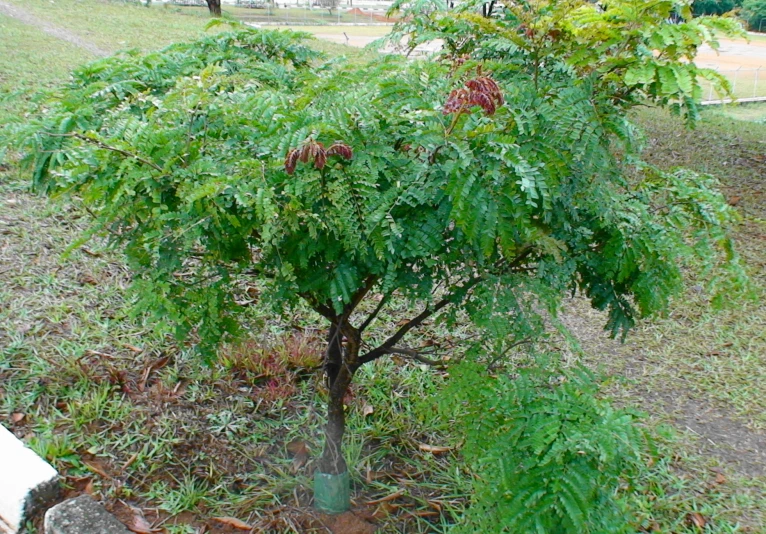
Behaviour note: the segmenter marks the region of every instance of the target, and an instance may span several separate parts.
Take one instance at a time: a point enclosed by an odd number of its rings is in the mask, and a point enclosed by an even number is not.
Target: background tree
[[[332,14],[332,10],[338,7],[340,2],[338,1],[340,0],[320,0],[320,5],[325,8]]]
[[[711,15],[721,15],[728,13],[742,5],[742,0],[695,0],[692,5],[694,16]]]
[[[665,309],[682,284],[682,272],[698,263],[728,270],[732,284],[742,275],[725,231],[735,217],[710,178],[686,172],[664,173],[640,161],[640,137],[626,116],[627,109],[651,99],[695,120],[700,75],[722,84],[723,79],[686,61],[715,29],[736,30],[733,21],[692,20],[686,3],[614,1],[603,10],[588,2],[539,2],[503,8],[495,18],[481,17],[479,4],[463,4],[452,14],[432,9],[411,13],[396,35],[409,34],[412,44],[440,37],[445,43],[444,53],[434,60],[415,62],[389,56],[362,67],[338,63],[322,64],[296,33],[244,30],[172,47],[150,56],[124,55],[82,67],[25,132],[36,185],[50,194],[76,195],[95,216],[96,227],[124,251],[133,273],[138,306],[212,358],[217,345],[237,334],[242,310],[237,297],[248,279],[262,285],[262,299],[279,311],[306,304],[328,324],[324,366],[328,387],[326,441],[318,472],[337,475],[347,470],[340,446],[345,427],[343,399],[358,368],[394,353],[425,360],[406,340],[407,333],[433,319],[456,321],[466,316],[504,345],[542,333],[544,314],[555,314],[561,296],[577,290],[610,314],[607,327],[613,335],[624,334],[638,317]],[[406,299],[416,311],[398,325],[374,325],[381,311],[396,299]],[[679,26],[665,23],[672,9],[679,9],[688,20]],[[733,288],[717,279],[719,291]]]
[[[759,31],[766,27],[766,0],[745,0],[742,4],[742,15],[752,30]]]
[[[207,5],[211,16],[218,17],[222,16],[221,0],[206,0]]]

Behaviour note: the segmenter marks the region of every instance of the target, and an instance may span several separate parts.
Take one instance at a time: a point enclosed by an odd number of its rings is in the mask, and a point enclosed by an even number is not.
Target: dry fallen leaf
[[[362,412],[363,416],[365,417],[374,413],[374,408],[369,404],[365,403],[363,407]]]
[[[252,530],[254,527],[236,518],[232,517],[213,517],[214,520],[231,527],[242,530]]]
[[[391,476],[391,474],[387,472],[383,471],[373,471],[368,469],[366,472],[366,479],[369,484],[378,479]]]
[[[691,513],[687,514],[687,520],[697,527],[701,529],[705,527],[708,521],[700,514],[696,512]]]
[[[78,284],[79,283],[82,285],[98,285],[99,282],[91,275],[83,273],[77,277]]]
[[[128,467],[134,463],[138,457],[138,452],[135,452],[121,467],[121,471],[125,471]]]
[[[146,367],[143,372],[141,378],[138,383],[138,390],[142,392],[145,390],[148,379],[152,372],[160,369],[164,367],[168,364],[170,360],[170,356],[164,356],[153,362]]]
[[[301,440],[295,440],[288,443],[287,447],[286,447],[289,453],[293,454],[293,460],[291,468],[292,472],[296,473],[307,463],[309,456],[309,451],[306,442]]]
[[[453,449],[452,447],[440,446],[434,446],[422,443],[419,443],[418,446],[419,449],[424,452],[429,452],[433,454],[438,454],[447,452]]]
[[[395,492],[384,497],[378,499],[367,501],[366,505],[372,505],[379,504],[397,499],[397,498],[402,496],[404,494],[404,490],[399,490]]]
[[[153,370],[158,370],[164,367],[168,364],[170,360],[170,356],[165,356],[160,358],[151,364],[152,371]]]
[[[104,478],[111,479],[111,477],[102,467],[98,465],[94,462],[86,460],[83,460],[83,464],[92,471],[97,474]]]
[[[92,250],[86,247],[81,247],[80,250],[89,256],[94,257],[102,257],[102,254],[98,252]]]
[[[142,524],[138,524],[134,521],[126,527],[132,532],[139,534],[153,534],[154,531],[150,528],[144,528]]]
[[[428,510],[421,510],[419,511],[411,512],[413,516],[422,517],[431,517],[440,515],[440,513],[436,511]]]
[[[150,523],[146,520],[141,512],[135,509],[134,510],[134,514],[132,518],[131,523],[127,525],[128,529],[135,533],[140,534],[152,534],[156,531],[152,528]]]
[[[16,412],[18,413],[13,413],[11,416],[11,420],[13,424],[17,424],[23,421],[25,417],[25,413]]]
[[[286,448],[289,453],[293,455],[302,454],[306,454],[308,451],[308,446],[305,441],[296,439],[290,442],[286,445]]]
[[[722,484],[726,483],[727,479],[726,478],[723,474],[719,473],[718,473],[715,478],[715,482],[718,484]]]

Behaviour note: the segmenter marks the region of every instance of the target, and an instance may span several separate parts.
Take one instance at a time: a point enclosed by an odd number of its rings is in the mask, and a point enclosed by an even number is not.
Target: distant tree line
[[[695,0],[693,3],[693,11],[695,16],[708,15],[722,15],[742,6],[743,0]]]
[[[695,16],[708,15],[722,15],[736,9],[741,9],[740,15],[746,22],[751,30],[760,31],[766,27],[766,0],[695,0],[693,4],[693,11]]]

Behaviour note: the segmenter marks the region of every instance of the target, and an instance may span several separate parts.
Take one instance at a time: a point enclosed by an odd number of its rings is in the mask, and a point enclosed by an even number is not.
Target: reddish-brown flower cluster
[[[328,157],[336,155],[348,160],[352,159],[353,153],[351,147],[342,142],[338,141],[325,150],[323,143],[311,139],[305,143],[299,148],[290,150],[285,159],[285,170],[290,175],[294,174],[298,161],[306,163],[310,160],[314,162],[315,168],[322,170],[325,167]]]
[[[456,89],[451,92],[444,106],[443,113],[446,114],[469,111],[470,107],[475,106],[481,107],[487,115],[493,115],[498,107],[504,105],[504,100],[501,90],[495,81],[488,77],[484,76],[479,76],[466,82],[463,88]]]

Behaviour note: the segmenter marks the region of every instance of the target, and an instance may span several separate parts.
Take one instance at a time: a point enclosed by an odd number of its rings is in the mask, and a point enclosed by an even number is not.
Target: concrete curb
[[[55,500],[59,493],[59,476],[55,469],[41,458],[6,428],[0,425],[0,534],[15,534],[21,531],[25,523],[36,514],[42,512],[47,504]]]
[[[49,509],[45,514],[44,527],[46,534],[132,534],[129,530],[100,504],[88,495],[83,495],[65,501]]]
[[[721,105],[735,103],[741,104],[762,102],[766,102],[766,96],[762,97],[757,97],[741,98],[734,100],[731,99],[717,100],[702,101],[700,104],[704,106]]]

